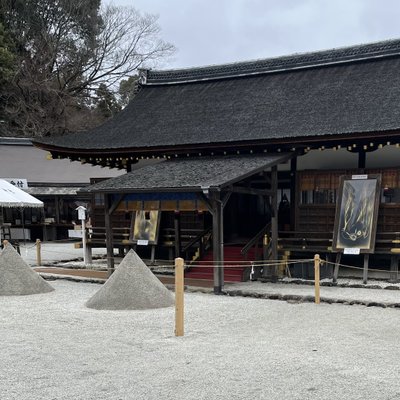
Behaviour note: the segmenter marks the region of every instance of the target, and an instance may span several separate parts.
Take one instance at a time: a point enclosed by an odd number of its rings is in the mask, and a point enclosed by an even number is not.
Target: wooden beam
[[[123,199],[124,198],[124,194],[119,194],[117,198],[111,205],[109,211],[110,216],[117,208]]]
[[[272,190],[259,189],[251,188],[247,188],[240,186],[234,186],[230,188],[231,192],[238,193],[256,195],[267,196],[271,196],[273,195]]]
[[[207,196],[203,193],[197,193],[197,197],[198,196],[200,200],[204,201],[209,211],[212,215],[214,210],[213,208],[213,204]]]
[[[226,193],[225,194],[222,199],[222,207],[224,208],[229,200],[232,194],[232,191],[230,191]]]

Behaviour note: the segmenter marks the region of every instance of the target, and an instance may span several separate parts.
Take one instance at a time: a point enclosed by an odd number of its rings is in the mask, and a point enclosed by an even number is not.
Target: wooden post
[[[399,282],[398,281],[398,269],[399,257],[396,253],[396,255],[391,255],[390,275],[390,282],[395,283]]]
[[[88,264],[92,264],[93,260],[92,262],[92,248],[90,244],[86,243],[86,256]],[[87,236],[87,232],[86,230],[86,234]]]
[[[55,220],[56,224],[59,224],[60,222],[60,207],[59,198],[57,195],[54,197],[55,205]],[[59,239],[57,237],[57,235],[55,239]]]
[[[314,259],[314,265],[315,285],[315,304],[320,304],[320,258],[319,254],[315,254]]]
[[[41,260],[41,243],[40,239],[36,239],[36,254],[37,266],[41,266],[42,261]]]
[[[289,266],[288,268],[288,263],[290,255],[290,251],[285,250],[281,261],[282,261],[279,266],[279,277],[281,277],[285,275],[290,275]]]
[[[108,278],[114,271],[114,258],[113,239],[113,235],[111,222],[110,207],[110,195],[104,193],[105,222],[106,234],[107,261]]]
[[[297,195],[296,191],[297,187],[297,174],[296,176],[297,168],[297,157],[295,157],[291,159],[291,162],[290,167],[291,165],[290,174],[290,228],[293,232],[294,231],[296,230],[295,219],[296,221],[297,199]]]
[[[176,258],[175,261],[175,336],[184,336],[184,260],[181,258]]]
[[[224,270],[223,263],[224,259],[223,248],[223,205],[221,199],[220,201],[219,193],[215,193],[213,197],[213,257],[215,265],[214,266],[214,294],[221,294],[223,289],[224,279]]]
[[[263,238],[263,260],[264,262],[267,261],[268,257],[268,250],[269,242],[269,238],[268,234],[265,234]]]
[[[364,254],[364,258],[363,273],[363,283],[366,284],[367,284],[368,278],[368,270],[369,258],[369,254]]]
[[[86,223],[85,219],[82,219],[81,222],[82,241],[83,253],[83,257],[84,265],[86,266],[88,263],[88,257],[87,244],[86,227]]]
[[[336,258],[334,270],[333,275],[333,283],[336,284],[337,282],[339,270],[339,266],[341,261],[342,252],[341,254],[340,252],[336,254]]]
[[[181,254],[180,255],[181,250],[180,235],[181,237],[180,228],[180,215],[179,211],[175,211],[174,216],[174,235],[175,239],[174,243],[175,251],[175,258],[179,258]]]
[[[271,189],[272,193],[271,202],[272,209],[271,228],[272,252],[272,259],[276,262],[278,259],[278,203],[277,199],[278,183],[277,166],[273,166],[271,173]],[[273,281],[277,279],[278,273],[278,268],[276,263],[272,270],[272,277],[271,277]]]
[[[361,169],[365,169],[366,167],[366,154],[365,150],[360,150],[358,154],[358,168]]]

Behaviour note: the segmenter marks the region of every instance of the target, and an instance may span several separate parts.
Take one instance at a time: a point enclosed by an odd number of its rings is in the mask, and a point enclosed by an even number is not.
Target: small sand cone
[[[158,279],[134,251],[130,250],[115,271],[102,287],[86,303],[87,307],[102,310],[129,310],[150,309],[168,307],[174,305],[174,296]]]
[[[55,289],[50,285],[24,261],[11,244],[6,244],[2,252],[0,252],[0,296],[15,295],[27,295],[51,292]]]

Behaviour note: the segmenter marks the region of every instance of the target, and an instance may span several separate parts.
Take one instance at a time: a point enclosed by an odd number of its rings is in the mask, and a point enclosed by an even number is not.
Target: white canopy
[[[43,202],[13,185],[8,182],[4,180],[0,179],[0,207],[43,207]]]

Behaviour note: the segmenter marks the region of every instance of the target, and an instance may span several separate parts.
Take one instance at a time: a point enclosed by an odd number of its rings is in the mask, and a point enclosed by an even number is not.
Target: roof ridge
[[[160,70],[141,70],[141,84],[148,85],[171,84],[192,82],[246,76],[258,74],[278,72],[296,69],[310,68],[319,66],[353,62],[366,60],[370,59],[400,55],[400,39],[392,39],[383,41],[366,44],[361,44],[312,52],[298,53],[270,58],[224,64],[180,69]]]

